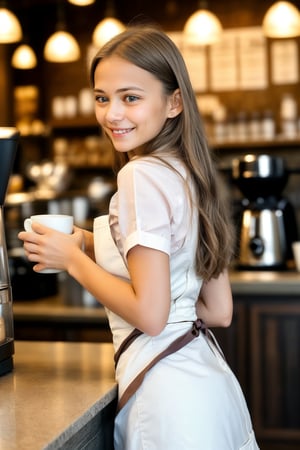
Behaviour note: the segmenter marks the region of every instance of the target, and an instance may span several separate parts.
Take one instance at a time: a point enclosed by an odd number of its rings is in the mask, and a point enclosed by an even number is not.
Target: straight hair
[[[162,83],[163,91],[167,96],[172,94],[176,89],[180,90],[183,108],[182,112],[174,118],[168,118],[160,133],[143,147],[140,155],[151,155],[163,158],[164,154],[173,155],[183,161],[190,176],[195,186],[197,202],[194,206],[198,209],[199,223],[199,239],[197,248],[195,265],[197,273],[205,281],[218,277],[229,265],[232,259],[234,246],[233,237],[233,228],[230,218],[230,208],[220,189],[219,177],[213,157],[207,143],[202,122],[195,95],[184,60],[178,48],[168,36],[158,28],[151,26],[140,27],[135,25],[130,27],[124,32],[116,36],[102,47],[95,56],[92,62],[90,72],[90,82],[94,88],[94,76],[96,68],[100,61],[113,55],[126,60],[151,74]],[[130,160],[126,153],[115,152],[115,166],[116,172]]]

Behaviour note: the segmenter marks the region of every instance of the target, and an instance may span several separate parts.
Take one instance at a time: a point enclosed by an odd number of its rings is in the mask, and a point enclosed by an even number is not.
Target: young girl
[[[207,326],[229,326],[232,316],[232,297],[227,271],[233,247],[226,206],[217,189],[217,175],[204,136],[195,97],[183,59],[177,48],[165,34],[158,29],[133,27],[114,38],[99,51],[92,62],[91,78],[95,96],[95,108],[97,120],[116,149],[117,191],[110,201],[109,214],[95,219],[93,233],[75,227],[72,235],[66,235],[34,223],[32,232],[22,232],[18,235],[24,242],[25,251],[37,272],[47,267],[65,270],[95,296],[106,307],[117,357],[116,376],[119,388],[119,407],[115,422],[115,450],[222,450],[257,449],[250,418],[239,384],[223,358]]]

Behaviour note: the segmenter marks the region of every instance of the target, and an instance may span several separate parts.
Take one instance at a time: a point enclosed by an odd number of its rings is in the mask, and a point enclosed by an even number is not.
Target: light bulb
[[[0,43],[11,43],[19,41],[22,39],[22,29],[20,24],[16,16],[12,12],[5,8],[0,8]]]
[[[292,3],[285,1],[278,1],[273,4],[268,10],[264,17],[263,22],[263,30],[264,34],[268,37],[275,38],[280,38],[295,37],[300,35],[300,14],[298,9]]]
[[[94,45],[101,47],[112,38],[126,29],[122,22],[112,17],[107,17],[100,22],[96,27],[93,33],[92,38]]]
[[[69,3],[79,6],[86,6],[94,3],[96,1],[94,0],[68,0],[69,2]]]
[[[37,64],[37,59],[35,54],[33,50],[30,46],[26,44],[21,44],[14,52],[12,58],[12,63],[13,67],[20,69],[29,69],[34,68]]]
[[[58,31],[49,37],[46,43],[44,50],[44,55],[45,59],[51,62],[71,62],[80,59],[80,49],[78,44],[74,37],[70,33],[63,31]]]
[[[204,9],[200,9],[191,15],[185,24],[183,32],[186,42],[193,44],[205,45],[210,44],[217,42],[220,38],[222,31],[222,26],[218,18],[213,14],[209,11]]]

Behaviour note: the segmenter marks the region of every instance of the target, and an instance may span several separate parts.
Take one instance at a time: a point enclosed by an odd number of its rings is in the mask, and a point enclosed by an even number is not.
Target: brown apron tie
[[[122,342],[119,348],[115,354],[114,357],[115,367],[117,366],[119,359],[121,355],[131,344],[136,338],[142,334],[144,333],[136,328],[122,341]]]
[[[122,396],[119,401],[117,408],[117,414],[121,409],[132,396],[141,385],[146,374],[155,364],[163,358],[177,351],[186,345],[199,335],[201,331],[207,334],[207,327],[201,319],[196,319],[193,323],[192,328],[186,333],[179,337],[174,341],[164,350],[160,353],[152,360],[148,364],[133,380],[128,386],[125,390]],[[115,364],[117,365],[120,356],[130,345],[138,336],[142,334],[141,330],[134,329],[129,335],[122,343],[115,355]]]

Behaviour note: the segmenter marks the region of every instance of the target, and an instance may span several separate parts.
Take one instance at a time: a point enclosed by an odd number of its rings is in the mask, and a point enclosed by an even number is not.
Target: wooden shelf
[[[79,128],[100,128],[99,124],[98,124],[94,115],[90,115],[92,116],[77,116],[73,118],[67,119],[53,119],[49,122],[49,126],[53,129]]]
[[[300,138],[296,139],[291,139],[289,140],[278,137],[273,140],[269,140],[251,141],[250,139],[246,141],[216,141],[212,139],[208,139],[209,145],[212,149],[221,150],[247,150],[251,149],[255,150],[264,149],[279,149],[283,148],[294,149],[300,149]]]

